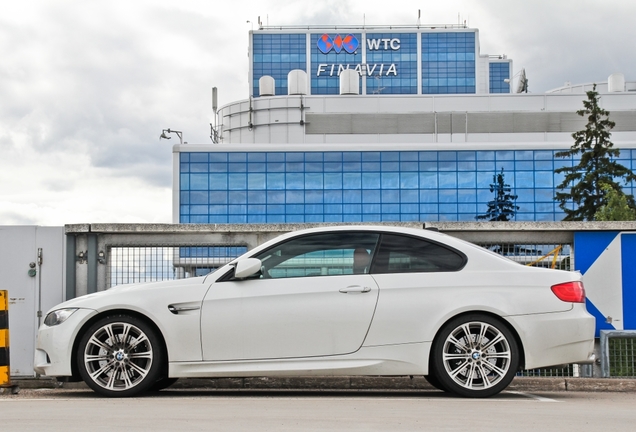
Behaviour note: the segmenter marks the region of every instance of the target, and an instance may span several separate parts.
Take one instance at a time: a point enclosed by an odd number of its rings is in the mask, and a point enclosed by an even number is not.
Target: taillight
[[[569,282],[555,285],[551,287],[554,294],[561,300],[565,302],[584,303],[585,301],[585,290],[582,281],[572,281],[574,282]]]

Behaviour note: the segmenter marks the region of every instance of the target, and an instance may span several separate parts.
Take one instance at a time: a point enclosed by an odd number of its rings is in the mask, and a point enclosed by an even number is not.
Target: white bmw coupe
[[[593,356],[594,318],[585,310],[585,294],[579,273],[523,266],[478,246],[434,231],[402,228],[345,226],[311,229],[285,234],[256,248],[206,276],[182,280],[121,286],[67,301],[50,310],[38,332],[35,372],[68,380],[84,380],[96,393],[121,398],[164,388],[183,377],[219,377],[337,375],[423,375],[439,389],[467,397],[489,397],[506,388],[518,370],[589,361]]]

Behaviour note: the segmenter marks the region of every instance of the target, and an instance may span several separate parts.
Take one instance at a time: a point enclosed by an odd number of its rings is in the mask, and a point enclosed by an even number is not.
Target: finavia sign
[[[395,63],[387,64],[371,64],[363,65],[359,64],[355,65],[343,64],[321,64],[317,64],[316,76],[339,76],[342,71],[348,69],[353,68],[361,75],[397,76],[397,66]],[[359,40],[354,35],[350,34],[343,36],[339,34],[335,35],[323,34],[317,39],[317,47],[320,52],[324,54],[328,54],[332,52],[339,53],[343,51],[350,54],[354,54],[360,46]],[[382,50],[389,51],[399,51],[401,43],[399,38],[366,38],[367,51],[377,51]]]

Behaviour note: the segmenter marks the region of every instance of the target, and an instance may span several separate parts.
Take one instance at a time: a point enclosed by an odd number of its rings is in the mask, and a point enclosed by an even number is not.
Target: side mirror
[[[238,279],[243,279],[254,275],[260,271],[262,264],[260,260],[256,258],[248,258],[240,260],[236,263],[235,268],[235,272],[234,277]]]

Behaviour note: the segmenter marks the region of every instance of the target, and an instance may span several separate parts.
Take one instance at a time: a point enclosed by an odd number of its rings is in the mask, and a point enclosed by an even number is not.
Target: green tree
[[[636,210],[629,206],[628,198],[622,191],[614,189],[609,185],[603,185],[602,188],[606,193],[607,200],[607,204],[602,206],[595,214],[595,220],[600,221],[632,221],[636,220]]]
[[[490,192],[494,192],[494,199],[488,202],[488,210],[486,214],[476,216],[476,220],[503,221],[509,221],[513,219],[519,207],[515,205],[515,200],[517,199],[517,195],[512,195],[510,185],[505,183],[504,174],[504,169],[502,168],[500,173],[493,175],[493,184],[490,185]]]
[[[619,157],[620,151],[614,147],[610,139],[610,131],[616,124],[608,119],[610,113],[599,106],[599,95],[594,84],[593,90],[587,92],[587,100],[583,101],[584,109],[578,110],[577,114],[588,119],[585,129],[571,134],[575,142],[569,150],[557,152],[555,156],[562,158],[570,158],[580,155],[580,160],[576,165],[562,167],[555,169],[555,173],[565,173],[564,181],[556,188],[562,192],[556,192],[555,200],[560,202],[559,206],[566,214],[564,219],[569,221],[594,220],[597,212],[600,208],[608,204],[608,191],[603,189],[603,185],[608,185],[611,189],[623,193],[621,184],[636,180],[636,175],[628,168],[618,163],[615,159]],[[625,195],[628,205],[633,209],[636,205],[633,196]]]

